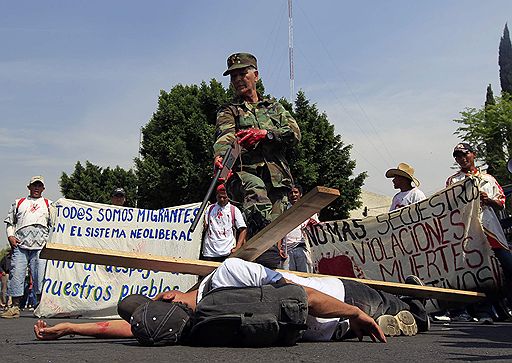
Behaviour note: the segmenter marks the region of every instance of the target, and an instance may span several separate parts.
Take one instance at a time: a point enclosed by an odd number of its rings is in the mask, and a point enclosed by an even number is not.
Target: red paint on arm
[[[100,331],[100,333],[103,333],[109,328],[110,324],[109,322],[105,321],[106,322],[101,322],[95,323],[98,327]]]

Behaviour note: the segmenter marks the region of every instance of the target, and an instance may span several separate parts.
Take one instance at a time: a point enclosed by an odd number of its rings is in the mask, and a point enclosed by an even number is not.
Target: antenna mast
[[[292,6],[292,0],[288,0],[288,11],[289,39],[289,65],[290,87],[290,102],[293,103],[295,94],[294,93],[294,74],[293,51],[293,29]]]

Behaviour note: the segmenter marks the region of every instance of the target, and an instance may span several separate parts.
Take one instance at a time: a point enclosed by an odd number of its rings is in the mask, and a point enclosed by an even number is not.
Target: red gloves
[[[240,131],[235,134],[239,139],[238,143],[246,149],[250,149],[254,147],[259,141],[266,138],[267,134],[267,130],[254,128],[245,129]]]
[[[214,176],[216,175],[217,171],[223,169],[223,163],[222,165],[223,158],[219,156],[216,156],[214,160]],[[228,173],[226,178],[219,177],[218,181],[221,183],[225,183],[233,174],[231,170]]]
[[[223,158],[219,156],[216,156],[214,160],[214,175],[218,170],[223,168],[223,163],[222,165]]]
[[[221,183],[225,183],[232,177],[233,173],[231,170],[230,170],[227,175],[226,178],[219,177],[218,181]]]

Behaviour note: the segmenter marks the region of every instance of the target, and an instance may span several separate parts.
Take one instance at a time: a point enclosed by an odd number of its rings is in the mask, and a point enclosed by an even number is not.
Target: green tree
[[[487,171],[494,176],[499,171],[499,161],[505,158],[503,147],[505,135],[501,133],[499,125],[496,125],[493,109],[496,104],[491,85],[489,83],[486,93],[486,99],[484,107],[484,124],[487,130],[487,134],[482,137],[483,143],[481,148],[485,153],[486,156],[485,161],[488,167]]]
[[[290,150],[287,155],[293,175],[298,183],[307,191],[318,185],[336,188],[341,191],[341,196],[329,206],[323,209],[320,215],[321,220],[330,220],[348,218],[350,210],[357,208],[361,205],[360,198],[361,188],[366,177],[366,172],[354,176],[353,172],[356,164],[354,160],[350,159],[350,153],[352,146],[344,144],[340,135],[335,133],[334,126],[330,123],[326,114],[320,113],[315,103],[311,104],[303,92],[299,90],[295,103],[295,109],[292,113],[301,128],[302,139],[298,147]],[[289,110],[290,106],[286,101],[280,100]]]
[[[212,165],[212,148],[214,133],[214,126],[218,107],[230,100],[227,92],[219,81],[213,80],[207,85],[204,81],[200,86],[194,85],[176,85],[169,92],[161,91],[158,103],[158,108],[149,122],[142,130],[143,136],[140,158],[136,159],[136,166],[139,185],[138,193],[139,199],[139,206],[152,209],[180,205],[200,201],[207,190],[213,172]]]
[[[500,69],[499,73],[502,92],[506,92],[512,95],[512,45],[510,39],[509,32],[507,24],[505,24],[503,35],[501,38],[499,46],[499,54],[498,61]]]
[[[506,166],[508,159],[512,157],[512,96],[505,93],[502,98],[495,98],[495,105],[487,101],[485,106],[480,109],[468,108],[461,112],[461,118],[453,120],[463,126],[458,127],[455,133],[460,136],[463,140],[468,142],[475,146],[477,150],[477,157],[489,167],[489,171],[498,181],[502,185],[512,183],[512,177],[508,171]]]
[[[117,165],[113,170],[110,167],[102,168],[88,161],[85,162],[85,167],[78,161],[73,172],[69,176],[63,172],[60,181],[61,191],[65,198],[79,200],[108,204],[111,202],[111,194],[114,188],[119,187],[123,187],[127,193],[127,206],[135,206],[136,197],[136,192],[137,180],[134,171],[130,170],[127,171]]]
[[[492,84],[489,84],[486,91],[486,98],[485,105],[486,107],[490,105],[495,105],[495,100],[491,85]]]
[[[174,86],[169,92],[161,91],[157,110],[144,128],[140,159],[136,159],[138,182],[139,206],[146,208],[159,208],[190,203],[200,201],[206,192],[212,176],[212,145],[214,141],[214,127],[217,109],[232,98],[233,92],[231,88],[225,89],[216,79],[207,84],[185,86],[181,85]],[[321,114],[315,105],[311,105],[302,92],[299,92],[294,113],[291,104],[281,99],[284,106],[293,113],[302,131],[302,141],[297,148],[290,150],[288,155],[293,175],[307,191],[318,184],[343,189],[342,197],[331,206],[322,211],[322,219],[344,218],[348,216],[348,211],[358,206],[358,200],[365,173],[352,177],[355,162],[350,157],[351,146],[343,144],[339,135],[335,135],[334,126],[330,124],[325,114]],[[260,93],[264,92],[263,82],[259,82],[258,88]]]

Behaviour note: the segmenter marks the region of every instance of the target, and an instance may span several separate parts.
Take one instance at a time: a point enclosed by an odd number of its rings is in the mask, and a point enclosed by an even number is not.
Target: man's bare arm
[[[241,228],[239,232],[239,235],[236,246],[229,252],[233,253],[237,251],[237,250],[241,248],[244,243],[246,242],[247,232],[247,228],[243,227],[245,228]]]
[[[307,294],[308,300],[309,315],[321,318],[345,318],[349,319],[351,329],[361,341],[366,334],[374,341],[387,342],[382,329],[376,323],[374,319],[355,306],[343,302],[331,296],[312,288],[303,286]]]
[[[123,320],[114,320],[91,323],[74,323],[66,322],[57,324],[54,326],[49,326],[44,320],[39,320],[34,326],[34,331],[35,335],[38,340],[54,340],[64,336],[73,335],[87,336],[99,338],[129,338],[133,337],[130,324]]]

